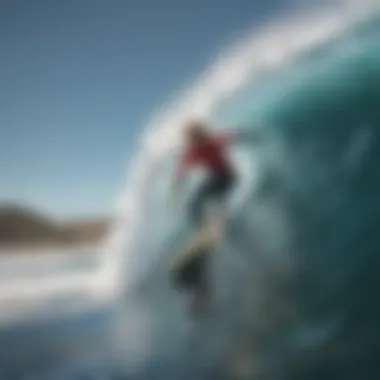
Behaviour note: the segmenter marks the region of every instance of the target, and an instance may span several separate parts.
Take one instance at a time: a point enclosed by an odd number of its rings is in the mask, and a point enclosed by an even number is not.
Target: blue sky
[[[134,144],[140,130],[149,119],[152,112],[193,79],[219,50],[238,33],[262,21],[270,13],[286,6],[286,0],[195,0],[189,1],[167,0],[29,0],[19,1],[8,0],[0,2],[0,37],[1,41],[0,82],[0,202],[19,200],[59,217],[108,213],[125,179],[127,161],[133,153]]]

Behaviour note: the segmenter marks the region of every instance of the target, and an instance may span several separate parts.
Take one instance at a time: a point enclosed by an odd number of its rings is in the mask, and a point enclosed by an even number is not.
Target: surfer
[[[231,131],[225,132],[211,132],[204,123],[200,121],[190,121],[185,129],[185,146],[176,172],[174,190],[175,202],[178,200],[180,185],[183,181],[184,175],[192,168],[196,166],[203,167],[207,172],[207,177],[198,189],[189,205],[188,215],[193,227],[197,229],[202,228],[202,224],[205,220],[205,212],[208,202],[216,200],[220,207],[234,187],[237,179],[233,165],[228,158],[227,149],[234,139],[236,133]]]
[[[203,228],[210,225],[206,217],[206,210],[208,205],[216,201],[218,212],[216,225],[220,226],[225,218],[225,205],[228,198],[237,183],[238,178],[233,164],[229,158],[227,152],[228,148],[241,134],[235,131],[216,132],[211,130],[203,121],[193,120],[186,125],[184,132],[185,144],[174,179],[174,202],[177,203],[181,185],[186,173],[195,166],[203,167],[207,172],[207,177],[199,187],[190,201],[187,212],[190,221],[196,233],[200,234]],[[191,259],[185,261],[176,274],[176,282],[184,288],[191,290],[193,294],[192,312],[198,315],[206,313],[210,305],[210,285],[208,271],[209,250],[205,249],[203,253],[195,256]]]

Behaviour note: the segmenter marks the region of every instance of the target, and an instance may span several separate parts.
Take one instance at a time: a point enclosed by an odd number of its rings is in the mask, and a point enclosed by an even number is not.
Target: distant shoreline
[[[109,217],[86,218],[74,219],[66,221],[56,221],[43,214],[19,205],[8,205],[4,206],[0,206],[0,253],[7,251],[11,251],[15,253],[18,251],[37,251],[60,250],[69,248],[73,246],[96,246],[101,244],[107,233],[111,220]]]

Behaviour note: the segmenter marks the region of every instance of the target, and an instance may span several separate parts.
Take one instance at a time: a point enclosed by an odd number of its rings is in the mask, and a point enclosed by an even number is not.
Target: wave
[[[235,160],[242,171],[245,187],[236,197],[225,237],[216,248],[215,275],[218,316],[214,322],[213,346],[220,358],[211,362],[219,369],[226,363],[236,371],[244,357],[255,358],[255,366],[247,365],[251,373],[271,373],[308,374],[317,369],[328,375],[328,365],[345,345],[346,354],[353,358],[359,353],[354,341],[360,336],[364,338],[361,349],[369,358],[373,357],[373,341],[369,342],[369,336],[374,333],[379,309],[373,295],[379,284],[376,278],[378,240],[376,231],[379,219],[379,182],[375,175],[378,164],[380,115],[377,106],[380,94],[378,41],[380,29],[378,14],[373,11],[363,19],[341,9],[313,22],[309,19],[290,26],[285,22],[241,44],[234,53],[228,52],[210,69],[211,75],[202,77],[200,84],[187,93],[178,104],[172,105],[152,122],[142,142],[122,203],[122,219],[116,231],[119,238],[108,264],[116,260],[124,268],[119,277],[132,299],[139,297],[147,302],[154,337],[150,343],[155,356],[165,340],[166,355],[189,356],[178,348],[184,316],[179,302],[165,280],[170,260],[182,238],[177,234],[183,230],[184,209],[177,215],[169,215],[165,207],[168,187],[183,120],[194,115],[204,116],[215,125],[236,125],[260,129],[265,139],[260,145],[241,147],[236,152]],[[185,368],[196,366],[192,360]],[[368,303],[363,299],[370,293]],[[372,329],[363,330],[369,323]]]
[[[307,54],[312,54],[333,44],[333,40],[352,33],[352,30],[368,24],[366,18],[377,8],[363,3],[362,7],[354,6],[350,4],[331,9],[321,10],[316,16],[298,15],[286,20],[277,20],[260,31],[256,31],[220,55],[200,77],[197,82],[176,101],[158,111],[143,133],[137,152],[129,166],[127,182],[116,205],[119,217],[115,225],[114,232],[106,241],[104,247],[106,254],[103,267],[103,274],[110,282],[116,278],[126,286],[126,279],[132,283],[140,277],[140,268],[147,268],[157,250],[153,248],[160,246],[172,235],[173,227],[181,221],[183,214],[167,217],[164,223],[158,223],[167,202],[167,191],[173,166],[175,151],[180,143],[180,131],[184,121],[190,117],[201,116],[224,125],[246,124],[265,128],[268,134],[271,127],[277,125],[285,129],[284,116],[280,114],[275,119],[273,111],[265,116],[266,109],[272,109],[273,100],[270,93],[275,94],[279,98],[291,93],[282,107],[286,111],[291,96],[297,101],[294,87],[303,81],[302,73],[312,76],[311,70],[315,70],[312,59],[300,67],[298,63]],[[253,168],[255,157],[249,154],[249,159],[238,159],[240,165],[246,168]],[[281,149],[278,143],[270,153],[273,157],[280,154]],[[291,77],[291,73],[298,70],[298,78]],[[232,111],[218,112],[218,108],[226,108]],[[277,113],[284,112],[279,109],[281,103],[278,102]],[[248,157],[245,151],[238,154]],[[326,95],[332,89],[326,88]],[[144,254],[134,254],[143,250]]]

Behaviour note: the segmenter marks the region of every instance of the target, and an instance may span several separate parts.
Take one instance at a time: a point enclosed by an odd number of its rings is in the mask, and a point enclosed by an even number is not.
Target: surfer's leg
[[[210,196],[213,192],[215,186],[214,181],[212,178],[205,181],[199,188],[190,204],[189,212],[191,221],[193,225],[197,228],[201,226],[202,222],[204,221],[205,213],[205,207]]]
[[[225,213],[226,211],[225,204],[227,196],[229,195],[235,183],[235,176],[231,173],[225,173],[221,175],[209,178],[199,189],[194,198],[190,206],[190,213],[193,224],[198,228],[204,220],[205,207],[208,201],[213,200],[218,201],[218,213],[221,211],[220,218],[218,214],[218,222],[217,225],[219,225],[219,220],[222,224],[226,217]],[[191,307],[191,312],[194,318],[204,317],[210,314],[212,301],[211,276],[209,272],[209,255],[205,255],[205,259],[200,266],[196,283],[198,283],[192,294]]]
[[[207,202],[211,200],[215,200],[222,203],[232,188],[235,182],[235,175],[231,172],[227,172],[219,175],[216,175],[209,178],[202,184],[197,192],[194,197],[190,205],[190,215],[193,225],[199,227],[204,220],[205,208]]]
[[[224,222],[227,216],[227,200],[234,188],[236,183],[236,175],[232,172],[227,172],[220,175],[215,181],[213,187],[210,192],[210,197],[216,202],[216,206],[215,211],[216,209],[217,224]]]

